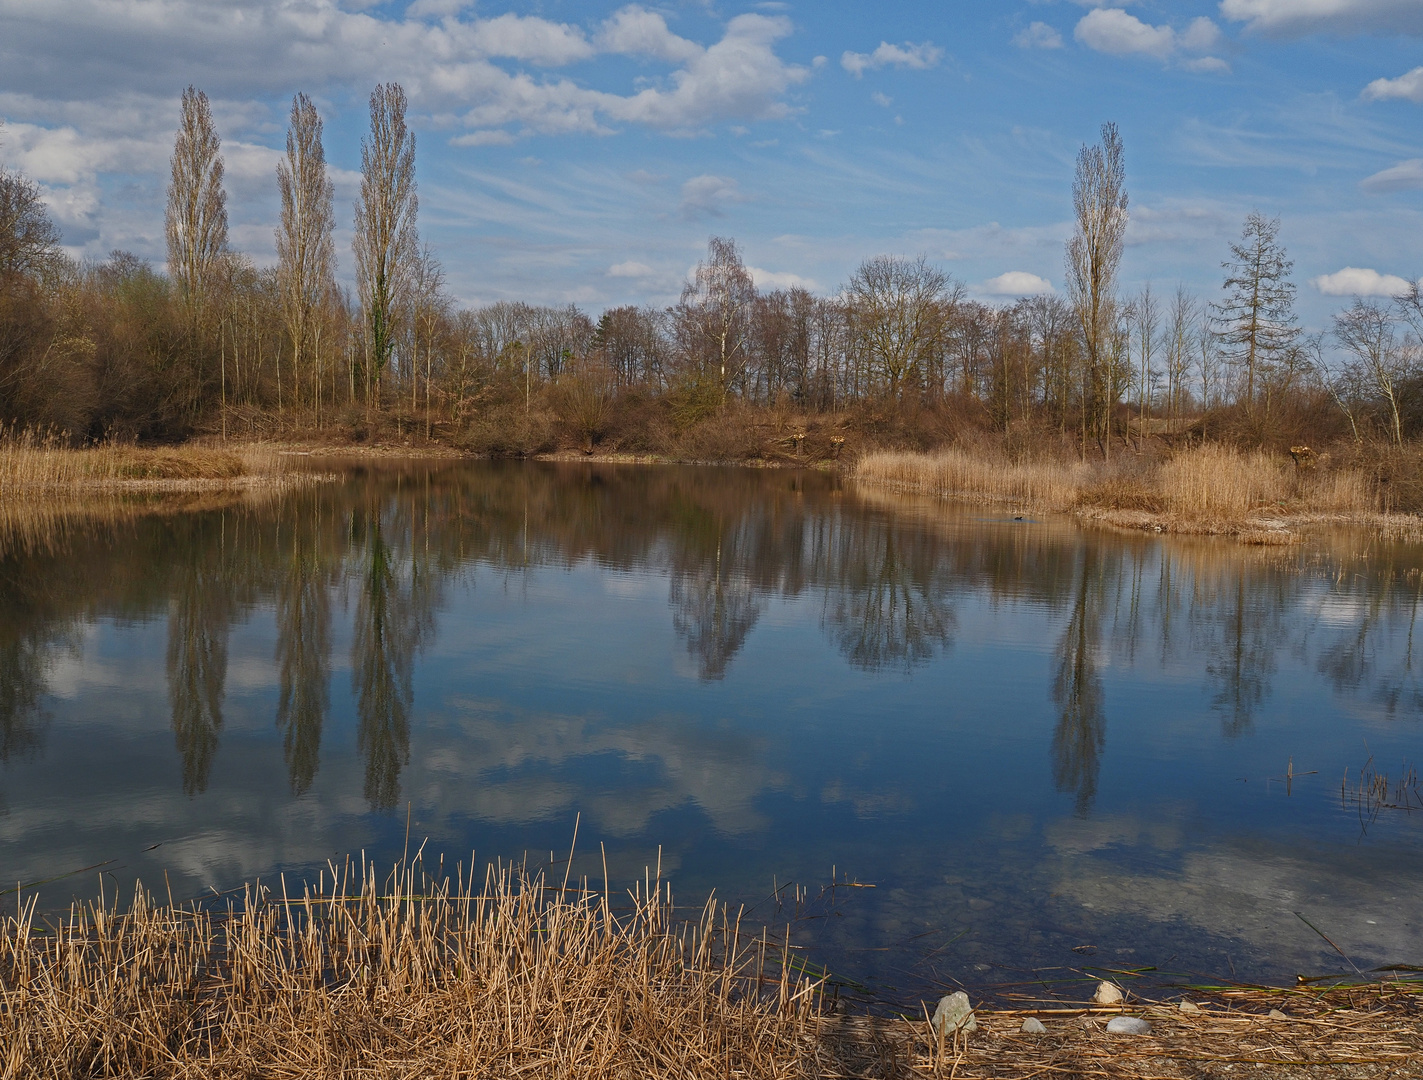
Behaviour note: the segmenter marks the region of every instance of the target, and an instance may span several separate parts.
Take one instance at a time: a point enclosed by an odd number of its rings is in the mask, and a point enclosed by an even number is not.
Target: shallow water
[[[352,470],[344,480],[259,504],[60,526],[0,547],[0,874],[11,883],[36,883],[46,906],[144,884],[188,898],[283,874],[291,884],[352,852],[391,861],[424,843],[426,862],[523,857],[562,865],[578,821],[574,876],[624,889],[659,860],[680,901],[698,905],[712,890],[791,930],[810,960],[889,1001],[958,981],[979,988],[1104,967],[1270,980],[1423,960],[1423,814],[1385,808],[1372,818],[1340,795],[1369,759],[1394,780],[1423,756],[1423,688],[1413,650],[1423,550],[1355,534],[1326,535],[1286,550],[1082,530],[1074,524],[862,491],[821,474],[721,469],[484,463]]]

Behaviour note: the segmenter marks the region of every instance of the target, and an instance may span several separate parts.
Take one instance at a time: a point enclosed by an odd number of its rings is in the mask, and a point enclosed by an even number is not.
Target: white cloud
[[[906,42],[901,46],[883,42],[871,53],[866,54],[847,51],[841,56],[841,66],[857,79],[862,77],[865,71],[891,66],[916,70],[923,70],[935,66],[943,56],[943,50],[927,41],[917,44]]]
[[[1181,67],[1186,70],[1198,73],[1229,73],[1231,69],[1229,64],[1221,58],[1210,56],[1204,56],[1181,61]]]
[[[724,204],[731,202],[744,202],[747,198],[740,192],[737,180],[709,174],[704,174],[688,180],[682,184],[680,214],[687,219],[704,216],[719,217],[724,213]]]
[[[1385,192],[1423,188],[1423,158],[1408,159],[1362,180],[1360,186],[1366,190],[1376,192]]]
[[[480,130],[453,137],[449,141],[450,145],[458,147],[472,147],[486,145],[509,145],[517,141],[514,135],[502,129],[492,129],[488,130]]]
[[[1220,43],[1222,36],[1220,30],[1211,19],[1203,16],[1195,19],[1177,36],[1181,48],[1195,52],[1204,52],[1213,49]]]
[[[1116,55],[1145,54],[1165,58],[1176,48],[1176,35],[1170,26],[1153,27],[1121,9],[1106,8],[1091,11],[1080,20],[1075,29],[1074,36],[1081,43],[1097,51]]]
[[[607,271],[608,276],[619,278],[641,278],[652,276],[655,272],[653,268],[643,263],[635,261],[627,261],[610,266]]]
[[[485,56],[525,60],[541,66],[559,66],[593,57],[595,51],[580,29],[563,24],[558,24],[536,17],[528,17],[507,13],[496,17],[475,22],[468,36],[470,44]]]
[[[754,266],[748,266],[747,270],[757,288],[764,289],[783,289],[800,288],[813,292],[819,291],[820,287],[816,281],[791,272],[770,271]]]
[[[1041,21],[1035,21],[1013,37],[1012,43],[1021,48],[1057,49],[1063,47],[1063,40],[1061,35],[1056,29]]]
[[[1416,0],[1221,0],[1220,13],[1227,20],[1245,23],[1248,30],[1284,36],[1294,36],[1320,32],[1351,34],[1366,32],[1392,32],[1423,35],[1423,6]]]
[[[1361,94],[1365,100],[1403,99],[1423,104],[1423,67],[1418,67],[1394,79],[1380,78],[1369,83]]]
[[[621,54],[649,56],[666,61],[680,63],[699,57],[704,51],[700,45],[673,34],[668,28],[664,16],[635,5],[630,5],[621,9],[604,23],[595,40],[598,47],[604,51]]]
[[[1024,271],[1009,271],[982,283],[976,291],[986,295],[1012,297],[1016,297],[1051,293],[1055,291],[1051,282],[1040,276]]]
[[[406,18],[437,17],[452,17],[457,15],[466,8],[473,6],[474,0],[416,0],[406,8]]]
[[[1339,271],[1311,279],[1311,285],[1322,294],[1330,296],[1353,296],[1392,297],[1401,295],[1409,290],[1410,284],[1406,279],[1393,275],[1381,274],[1376,270],[1364,268],[1346,267]]]
[[[889,108],[893,103],[893,98],[879,91],[875,91],[870,94],[871,101],[882,107]]]

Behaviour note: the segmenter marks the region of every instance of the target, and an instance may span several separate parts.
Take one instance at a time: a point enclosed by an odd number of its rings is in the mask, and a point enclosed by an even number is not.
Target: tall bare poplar
[[[1243,369],[1245,378],[1244,405],[1253,412],[1264,368],[1283,358],[1294,347],[1299,335],[1293,312],[1295,288],[1289,277],[1292,265],[1278,239],[1280,223],[1255,211],[1247,216],[1240,243],[1230,245],[1232,258],[1221,265],[1227,272],[1224,301],[1212,308],[1225,357]]]
[[[362,142],[362,181],[360,198],[356,206],[354,250],[359,291],[367,325],[369,356],[366,378],[368,395],[373,378],[378,389],[380,377],[390,360],[396,338],[396,317],[408,291],[418,256],[418,240],[415,223],[418,209],[415,173],[415,138],[404,122],[407,102],[403,89],[396,82],[377,85],[370,98],[370,134]]]
[[[227,219],[220,140],[214,128],[209,101],[206,94],[190,85],[182,95],[181,120],[171,163],[171,179],[167,194],[166,231],[169,272],[178,284],[195,334],[202,327],[206,306],[216,286],[227,246]]]
[[[293,98],[285,159],[278,163],[277,176],[282,205],[280,226],[276,231],[278,277],[283,313],[292,347],[291,361],[296,399],[299,403],[303,362],[312,367],[313,396],[319,376],[308,354],[316,338],[320,307],[334,280],[333,207],[333,184],[328,175],[322,141],[323,123],[314,105],[304,93]]]
[[[1115,284],[1122,255],[1128,216],[1123,147],[1116,124],[1108,123],[1101,128],[1101,144],[1080,149],[1073,186],[1076,231],[1066,248],[1067,285],[1080,329],[1084,349],[1083,422],[1084,441],[1090,428],[1106,453],[1109,442],[1114,380],[1112,369],[1118,318]]]

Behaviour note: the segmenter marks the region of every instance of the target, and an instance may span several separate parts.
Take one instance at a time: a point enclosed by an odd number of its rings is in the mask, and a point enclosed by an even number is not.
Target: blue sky
[[[274,171],[292,93],[311,93],[327,120],[327,156],[336,170],[341,271],[350,274],[349,226],[368,91],[377,80],[398,79],[409,91],[418,146],[421,231],[445,264],[451,292],[468,305],[509,298],[585,307],[671,302],[712,233],[736,237],[762,285],[798,283],[831,294],[862,259],[879,254],[927,255],[986,301],[1010,301],[1019,290],[1062,286],[1074,154],[1109,119],[1123,130],[1133,211],[1122,284],[1216,293],[1227,248],[1251,208],[1281,217],[1306,324],[1320,325],[1355,292],[1385,293],[1423,270],[1423,0],[1227,0],[1101,4],[1068,0],[1006,0],[1000,3],[620,3],[319,0],[0,0],[0,160],[41,182],[72,253],[98,257],[122,247],[161,263],[163,189],[182,87],[194,82],[213,98],[228,167],[232,242],[262,264],[273,259]]]

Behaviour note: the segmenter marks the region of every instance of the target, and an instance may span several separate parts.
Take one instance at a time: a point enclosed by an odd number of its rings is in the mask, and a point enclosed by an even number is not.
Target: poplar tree
[[[360,198],[356,206],[354,247],[358,286],[368,334],[369,358],[366,374],[368,400],[390,360],[395,343],[397,312],[407,296],[418,255],[418,239],[415,222],[418,209],[415,174],[415,136],[405,125],[406,95],[398,83],[378,84],[370,98],[370,134],[362,140],[362,177]]]
[[[333,205],[333,184],[328,174],[322,141],[323,121],[306,94],[297,94],[292,103],[285,158],[277,164],[277,176],[281,199],[281,221],[276,233],[279,284],[284,318],[292,345],[292,368],[298,403],[302,363],[311,363],[307,355],[321,303],[334,282]],[[313,391],[319,374],[313,365]]]
[[[1116,124],[1108,123],[1101,128],[1101,144],[1079,150],[1072,193],[1077,226],[1066,250],[1067,285],[1084,347],[1083,438],[1092,430],[1106,455],[1110,434],[1111,408],[1115,402],[1118,325],[1118,307],[1115,291],[1128,217],[1123,145]]]
[[[169,273],[177,283],[189,317],[190,330],[196,335],[203,325],[206,307],[213,293],[227,247],[228,224],[223,183],[224,170],[219,138],[214,128],[209,101],[206,94],[190,85],[182,94],[181,121],[171,162],[171,180],[167,191],[166,232]]]
[[[1224,283],[1225,298],[1213,308],[1217,336],[1222,345],[1223,356],[1244,371],[1244,404],[1253,413],[1257,394],[1256,387],[1267,369],[1286,355],[1299,339],[1293,311],[1295,285],[1288,279],[1293,265],[1278,239],[1280,221],[1254,211],[1247,215],[1240,242],[1230,246],[1232,258],[1221,264],[1228,274]]]

